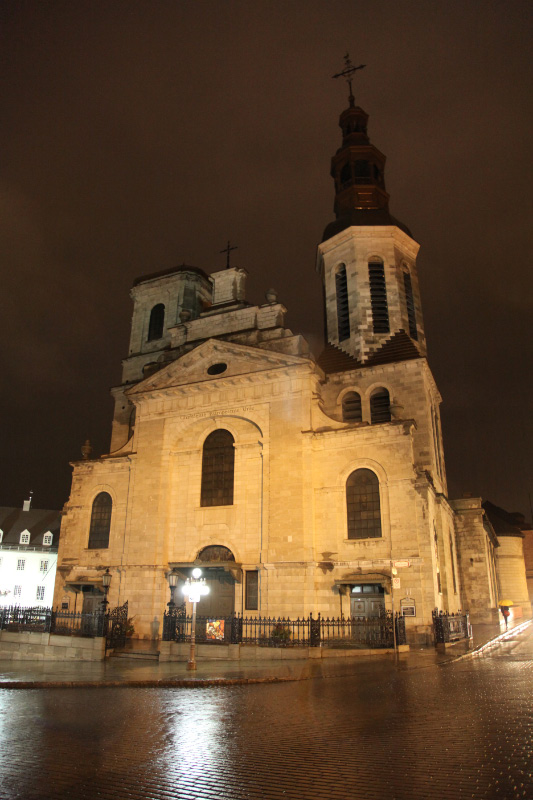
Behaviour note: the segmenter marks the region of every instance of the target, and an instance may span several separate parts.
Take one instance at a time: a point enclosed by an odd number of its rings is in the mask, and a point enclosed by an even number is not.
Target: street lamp
[[[183,593],[193,605],[190,651],[189,660],[187,664],[187,670],[196,670],[197,668],[195,657],[196,610],[196,606],[202,597],[209,593],[209,587],[205,584],[205,579],[201,577],[202,571],[198,568],[192,569],[192,576],[186,582],[182,589]]]
[[[109,571],[108,567],[102,577],[102,581],[104,589],[104,599],[102,602],[102,610],[105,615],[107,608],[109,604],[107,598],[108,593],[110,585],[112,578],[112,576]]]
[[[168,575],[168,580],[170,591],[170,600],[168,604],[169,613],[175,608],[174,597],[174,591],[178,581],[178,576],[176,572],[172,571]]]

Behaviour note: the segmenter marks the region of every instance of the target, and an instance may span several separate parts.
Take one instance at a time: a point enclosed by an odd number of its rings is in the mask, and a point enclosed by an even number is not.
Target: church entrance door
[[[82,613],[93,613],[101,610],[102,608],[103,593],[94,587],[83,587],[82,591],[83,593],[83,598]]]
[[[235,602],[235,582],[230,573],[220,570],[208,568],[204,570],[204,576],[208,585],[210,590],[209,594],[201,598],[197,613],[203,616],[213,618],[219,618],[231,616],[234,610]]]
[[[352,617],[378,617],[385,611],[384,592],[383,587],[379,584],[364,584],[353,586],[351,590],[351,595],[350,612]]]

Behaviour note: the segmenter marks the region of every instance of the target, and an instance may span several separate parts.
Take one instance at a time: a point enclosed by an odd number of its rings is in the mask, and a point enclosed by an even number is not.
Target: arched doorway
[[[198,553],[196,562],[202,570],[210,591],[207,596],[202,597],[198,611],[201,615],[213,618],[220,618],[229,616],[234,612],[235,604],[236,565],[234,555],[227,547],[220,545],[211,545],[204,548]]]

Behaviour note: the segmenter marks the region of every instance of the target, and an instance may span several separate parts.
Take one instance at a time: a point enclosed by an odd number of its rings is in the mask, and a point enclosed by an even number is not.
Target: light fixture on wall
[[[112,577],[108,567],[102,577],[102,581],[104,589],[104,598],[102,602],[102,611],[106,614],[108,603],[107,597]]]
[[[167,574],[170,591],[170,600],[168,604],[168,608],[170,613],[175,607],[174,596],[174,591],[177,585],[178,577],[177,573],[173,570]]]

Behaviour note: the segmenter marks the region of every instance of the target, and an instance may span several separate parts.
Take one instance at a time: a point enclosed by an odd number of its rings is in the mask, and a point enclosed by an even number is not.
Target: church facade
[[[351,101],[341,117],[342,142],[330,165],[335,187],[335,220],[326,227],[316,260],[323,281],[327,345],[316,359],[304,338],[285,327],[286,310],[271,289],[262,305],[251,305],[245,298],[246,270],[232,267],[210,274],[188,265],[137,278],[131,292],[134,305],[129,353],[123,361],[122,383],[113,390],[115,405],[110,454],[73,463],[72,493],[64,511],[54,603],[78,610],[94,608],[102,599],[102,575],[108,567],[113,576],[108,597],[112,606],[128,601],[137,637],[157,640],[169,595],[168,574],[174,570],[184,582],[195,566],[202,566],[211,591],[201,602],[201,613],[217,617],[236,612],[251,616],[372,615],[393,607],[405,614],[408,641],[429,641],[433,609],[455,612],[468,607],[458,548],[468,539],[468,524],[457,537],[457,520],[462,511],[448,500],[439,411],[441,397],[428,364],[416,260],[419,246],[405,226],[390,215],[384,179],[385,158],[368,139],[366,113]],[[484,579],[479,602],[480,618],[497,610],[498,590],[494,551],[499,544],[486,533]]]

